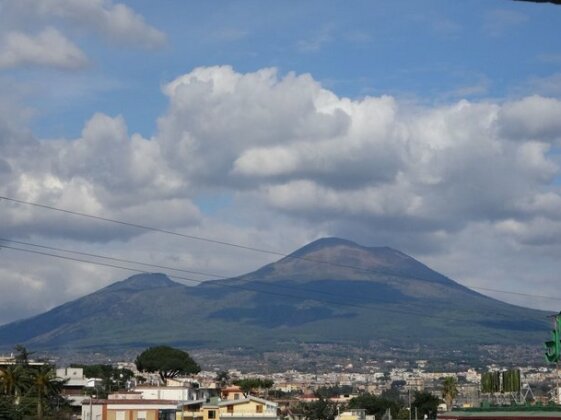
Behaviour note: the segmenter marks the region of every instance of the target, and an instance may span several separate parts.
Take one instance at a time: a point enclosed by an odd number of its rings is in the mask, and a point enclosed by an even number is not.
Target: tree
[[[13,366],[8,366],[0,367],[0,419],[19,419],[23,416],[19,413],[18,407],[21,397],[27,386],[27,377],[22,366]]]
[[[239,386],[243,393],[246,395],[250,394],[253,390],[270,389],[274,385],[274,381],[270,379],[252,378],[246,378],[240,380],[234,381],[235,385]]]
[[[0,368],[0,381],[2,394],[15,397],[16,400],[28,386],[29,382],[29,377],[24,367],[20,365],[11,365]]]
[[[96,378],[101,379],[101,386],[92,391],[92,394],[96,394],[100,398],[105,398],[112,392],[124,388],[127,382],[134,377],[134,373],[128,369],[115,367],[108,364],[96,364],[92,365],[72,364],[71,367],[82,368],[84,373],[84,376],[88,378]]]
[[[218,371],[215,378],[218,388],[221,389],[225,388],[230,382],[231,378],[230,379],[230,374],[226,371]]]
[[[13,397],[6,395],[0,395],[0,419],[7,419],[18,420],[22,417],[18,411],[18,407],[15,403]]]
[[[404,408],[406,407],[400,409],[396,417],[396,419],[401,420],[408,420],[410,417],[410,413],[408,409],[408,408]]]
[[[397,416],[403,405],[401,400],[397,401],[373,395],[373,394],[366,393],[353,398],[349,401],[348,406],[351,409],[365,409],[367,415],[374,415],[380,419],[389,408],[393,416]]]
[[[149,348],[141,353],[135,360],[136,367],[139,371],[152,373],[157,371],[164,383],[169,379],[180,375],[194,374],[200,372],[200,366],[191,358],[187,352],[167,346],[158,346]]]
[[[429,392],[424,391],[422,392],[416,392],[414,400],[412,403],[412,411],[416,407],[419,416],[424,417],[425,413],[430,419],[436,417],[438,406],[441,400]]]
[[[336,397],[340,395],[351,394],[353,393],[353,387],[349,385],[343,385],[339,386],[320,387],[318,387],[314,393],[317,397],[321,396],[325,398],[329,398]]]
[[[392,388],[383,390],[381,394],[381,398],[391,401],[393,401],[397,403],[398,404],[402,405],[403,403],[399,390],[399,388],[393,386],[393,383],[391,387]]]
[[[451,410],[454,399],[457,397],[458,393],[457,385],[457,381],[455,377],[449,376],[444,379],[442,386],[442,398],[446,401],[447,409]]]
[[[53,367],[48,365],[34,366],[27,363],[30,354],[25,347],[19,346],[15,349],[18,354],[16,358],[16,364],[0,367],[0,419],[20,420],[33,418],[42,419],[45,415],[58,419],[67,418],[65,410],[69,408],[66,401],[61,395],[63,382],[56,378]]]
[[[22,364],[27,365],[29,361],[29,356],[33,353],[29,353],[29,352],[25,346],[19,344],[14,347],[14,349],[16,352],[15,359],[17,364]]]
[[[41,420],[43,417],[44,404],[46,398],[59,395],[62,389],[63,382],[57,379],[54,371],[52,367],[47,365],[43,365],[33,370],[31,376],[31,389],[36,394],[37,402],[37,419]]]
[[[303,416],[308,420],[334,420],[337,413],[337,409],[336,404],[332,402],[327,399],[320,397],[317,401],[302,403],[297,407],[296,411]]]

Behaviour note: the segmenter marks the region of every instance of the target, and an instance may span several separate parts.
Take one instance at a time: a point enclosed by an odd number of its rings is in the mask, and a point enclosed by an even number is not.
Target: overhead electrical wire
[[[529,297],[531,297],[543,299],[560,300],[561,302],[561,296],[550,296],[533,294],[521,292],[513,291],[507,291],[499,289],[490,288],[475,286],[471,286],[467,285],[466,287],[474,289],[492,292],[522,296]]]
[[[379,311],[389,312],[407,315],[415,315],[421,317],[439,319],[448,321],[467,322],[471,319],[464,319],[434,315],[421,312],[407,311],[385,307],[381,308],[353,303],[330,301],[312,297],[296,295],[256,289],[237,284],[220,283],[220,286],[259,293],[284,297],[310,300],[333,305]],[[89,264],[124,270],[141,274],[152,274],[149,272],[131,267],[122,266],[115,264],[94,261],[29,249],[15,247],[8,245],[0,245],[0,249],[6,249],[66,260],[81,263]],[[172,275],[168,275],[168,277],[192,282],[202,284],[209,284],[209,281],[194,279],[186,276]]]
[[[232,247],[240,249],[272,255],[279,257],[305,261],[342,268],[365,272],[373,272],[373,270],[362,267],[337,263],[331,261],[323,260],[283,253],[278,251],[264,249],[226,241],[222,241],[209,238],[181,233],[141,224],[128,222],[120,220],[105,217],[97,216],[85,213],[56,207],[34,202],[21,200],[5,196],[0,196],[0,200],[4,200],[31,206],[60,212],[101,221],[118,224],[143,230],[156,232],[185,238],[219,245]]]
[[[382,310],[386,312],[422,317],[455,322],[465,322],[469,319],[462,319],[440,315],[431,315],[424,312],[406,311],[388,307],[378,308],[358,303],[331,301],[316,297],[281,293],[270,290],[262,290],[238,284],[229,284],[224,282],[216,283],[212,280],[224,280],[229,278],[219,275],[156,264],[146,263],[132,260],[85,252],[27,242],[8,239],[0,237],[0,249],[5,248],[17,251],[30,253],[48,257],[58,258],[75,262],[90,264],[125,270],[141,274],[147,274],[148,272],[131,267],[126,267],[116,264],[102,263],[94,261],[20,248],[1,244],[6,242],[60,252],[100,259],[155,268],[205,276],[214,278],[206,280],[202,280],[166,273],[168,277],[209,286],[218,286],[249,291],[262,294],[307,300],[340,306],[371,310]],[[290,286],[283,284],[262,282],[253,280],[251,284],[262,284],[268,287],[284,288],[295,292],[304,291],[351,300],[357,300],[361,297],[326,292],[321,290]]]
[[[54,251],[67,253],[124,263],[133,264],[148,267],[205,276],[210,278],[201,282],[210,282],[218,280],[225,280],[234,278],[221,275],[204,272],[148,263],[127,259],[112,257],[99,254],[90,253],[66,249],[57,247],[42,245],[34,243],[9,239],[0,237],[0,248],[3,247],[2,242],[6,242]],[[271,287],[281,288],[323,294],[328,296],[341,297],[352,299],[360,299],[356,296],[336,294],[320,290],[294,286],[283,284],[277,284],[254,280],[253,283],[262,284]]]
[[[229,246],[256,252],[274,255],[283,257],[288,255],[279,252],[252,247],[234,243],[207,238],[199,236],[191,235],[159,228],[151,226],[98,216],[76,211],[70,210],[33,202],[21,200],[5,196],[0,196],[0,200],[4,200],[36,207],[65,213],[77,216],[84,217],[96,220],[118,224],[142,230],[157,232],[170,235],[221,245]]]
[[[174,267],[169,266],[143,262],[127,259],[114,257],[57,247],[43,245],[35,243],[4,238],[0,237],[0,248],[2,247],[1,243],[6,242],[54,251],[67,253],[124,263],[138,265],[146,267],[154,268],[204,276],[209,278],[207,281],[232,279],[235,276],[228,276]],[[317,289],[312,289],[293,285],[279,284],[274,284],[257,280],[253,280],[254,283],[263,284],[269,287],[272,286],[274,287],[323,294],[328,296],[343,297],[357,300],[356,296],[336,294]],[[484,288],[477,288],[488,291],[508,293],[517,295],[555,300],[561,300],[560,296],[550,296],[530,294],[519,292],[505,291],[496,289]],[[412,277],[414,280],[419,278]],[[390,274],[385,272],[382,274]]]
[[[331,301],[316,297],[296,295],[276,292],[269,290],[262,290],[237,284],[230,284],[222,282],[216,283],[212,281],[195,279],[190,277],[176,275],[167,273],[168,277],[200,284],[204,284],[208,286],[214,286],[219,285],[223,287],[269,295],[308,300],[339,306],[371,310],[382,310],[386,312],[443,320],[448,322],[452,321],[459,322],[466,322],[470,320],[440,315],[432,315],[425,312],[406,311],[398,309],[385,307],[381,308],[377,308],[373,306],[363,305],[355,303]],[[132,267],[127,267],[120,265],[89,260],[22,248],[15,247],[0,243],[0,249],[4,248],[10,250],[28,253],[70,261],[124,270],[141,274],[150,274],[149,272]],[[154,266],[158,268],[164,268],[179,271],[188,271],[186,270],[134,261],[135,260],[122,259],[95,254],[35,244],[27,242],[11,240],[0,238],[0,242],[9,242],[63,252],[72,253],[85,256],[147,266]],[[338,297],[357,299],[357,297],[341,295],[329,294]],[[292,290],[305,290],[320,293],[322,292],[317,290],[292,288]],[[272,285],[264,282],[258,282],[268,286]],[[226,278],[222,277],[217,280]]]
[[[148,267],[174,271],[181,272],[209,277],[213,280],[226,279],[227,277],[215,274],[198,271],[179,268],[143,262],[127,259],[108,256],[104,255],[85,252],[50,246],[4,238],[0,237],[0,248],[3,248],[2,242],[6,242],[38,248],[84,256],[97,258],[107,260],[138,265]]]
[[[231,247],[264,254],[274,255],[278,257],[287,258],[305,261],[358,271],[395,276],[395,273],[379,269],[370,269],[344,264],[337,263],[330,261],[283,253],[278,251],[264,249],[226,241],[222,241],[195,235],[191,235],[146,225],[137,223],[133,223],[121,220],[109,218],[57,207],[35,202],[18,199],[6,196],[0,196],[0,200],[5,200],[11,202],[54,211],[105,222],[118,224],[142,230],[156,232],[214,244]],[[514,295],[545,299],[561,300],[561,297],[555,297],[518,292],[467,285],[462,286],[473,289]],[[175,270],[196,274],[207,275],[187,270]],[[427,280],[422,278],[408,275],[410,279]]]

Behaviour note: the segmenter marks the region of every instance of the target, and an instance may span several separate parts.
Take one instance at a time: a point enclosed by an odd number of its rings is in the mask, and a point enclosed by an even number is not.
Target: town
[[[541,413],[541,418],[559,418],[561,398],[558,370],[553,366],[523,366],[514,368],[491,364],[484,369],[469,369],[462,371],[434,371],[428,360],[417,360],[411,368],[395,367],[395,360],[373,361],[366,371],[356,371],[351,365],[339,368],[336,372],[306,373],[294,370],[272,373],[243,372],[234,368],[220,371],[205,371],[184,351],[166,346],[150,348],[141,353],[134,362],[117,362],[106,364],[62,366],[64,361],[35,360],[25,346],[17,346],[11,354],[0,357],[0,419],[28,418],[102,420],[180,420],[259,419],[312,420],[421,419],[427,418],[458,419],[469,418],[473,413],[490,418],[520,418]]]

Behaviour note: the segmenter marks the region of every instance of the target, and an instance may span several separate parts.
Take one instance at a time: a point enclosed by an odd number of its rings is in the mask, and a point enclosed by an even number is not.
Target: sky
[[[317,238],[336,235],[367,246],[388,246],[401,250],[464,285],[495,290],[482,293],[511,303],[557,312],[561,306],[561,188],[561,6],[502,0],[355,1],[235,1],[0,0],[0,196],[250,247],[287,254]],[[279,258],[275,255],[89,219],[0,199],[0,245],[16,247],[10,240],[230,277],[250,271]],[[0,251],[0,324],[33,315],[132,275],[132,271],[55,258],[2,247]],[[165,270],[189,284],[212,277]],[[18,248],[55,252],[20,244]]]

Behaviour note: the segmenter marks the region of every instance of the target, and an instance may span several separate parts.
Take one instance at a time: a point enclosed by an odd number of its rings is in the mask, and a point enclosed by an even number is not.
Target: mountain
[[[479,294],[438,273],[404,253],[387,247],[366,247],[339,238],[326,238],[312,242],[288,256],[248,274],[231,279],[208,281],[192,288],[173,281],[164,274],[138,274],[31,318],[0,326],[0,347],[7,348],[21,342],[33,349],[56,349],[79,350],[140,348],[159,343],[185,347],[214,348],[250,347],[266,350],[283,348],[302,343],[335,343],[366,347],[373,343],[404,346],[419,345],[443,346],[451,348],[469,344],[536,344],[547,336],[548,324],[544,312],[511,305]]]

